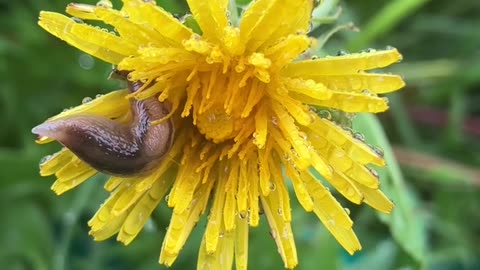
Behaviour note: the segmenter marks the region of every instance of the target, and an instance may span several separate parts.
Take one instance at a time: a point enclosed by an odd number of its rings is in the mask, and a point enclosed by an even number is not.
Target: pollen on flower
[[[174,122],[175,135],[168,152],[156,161],[154,168],[137,175],[115,175],[104,186],[111,195],[89,222],[90,234],[97,240],[104,240],[116,234],[119,241],[127,245],[136,237],[157,205],[164,201],[174,210],[160,252],[159,262],[168,266],[174,263],[200,216],[209,213],[198,259],[198,269],[230,269],[234,261],[238,269],[246,269],[248,262],[248,239],[250,226],[258,226],[262,209],[285,267],[293,268],[299,263],[290,221],[292,217],[287,182],[290,181],[299,203],[306,211],[313,212],[349,254],[361,249],[349,215],[318,178],[317,173],[343,196],[356,204],[365,203],[382,212],[389,213],[394,206],[379,189],[379,177],[369,165],[384,166],[383,155],[330,119],[320,117],[312,108],[333,109],[346,113],[381,112],[388,109],[388,101],[379,95],[397,90],[405,85],[398,75],[370,72],[402,60],[395,48],[306,60],[296,60],[315,43],[306,35],[314,0],[254,1],[244,12],[238,26],[229,25],[227,13],[228,0],[210,1],[188,0],[189,7],[203,34],[198,34],[151,1],[123,0],[123,8],[116,10],[106,2],[101,5],[69,4],[67,13],[80,19],[101,21],[114,27],[117,32],[109,32],[57,13],[45,12],[40,13],[39,25],[47,31],[81,50],[116,66],[117,70],[128,73],[127,80],[142,85],[135,91],[115,91],[53,117],[46,122],[68,121],[80,114],[93,116],[125,127],[135,119],[131,106],[135,102],[154,102],[168,104],[169,112],[162,117],[150,120],[149,126],[161,125],[167,121]],[[58,194],[68,191],[83,182],[96,173],[92,166],[78,158],[70,149],[66,148],[41,164],[40,175],[54,175],[58,178],[51,188]],[[146,133],[146,139],[155,141],[162,137],[159,133]],[[51,142],[52,138],[40,137],[39,143]]]

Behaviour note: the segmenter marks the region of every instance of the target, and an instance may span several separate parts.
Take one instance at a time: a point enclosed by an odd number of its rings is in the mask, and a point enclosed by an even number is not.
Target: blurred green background
[[[382,188],[397,204],[392,216],[379,215],[367,206],[353,206],[342,200],[355,222],[355,229],[363,245],[363,250],[353,256],[346,254],[313,215],[304,213],[293,198],[293,222],[300,262],[299,269],[480,269],[480,72],[480,1],[468,0],[399,0],[327,1],[315,11],[311,34],[319,37],[337,25],[354,22],[361,32],[343,31],[334,35],[318,53],[322,55],[334,55],[340,50],[355,52],[369,47],[381,49],[391,44],[402,52],[405,60],[387,71],[404,75],[407,85],[403,91],[389,95],[391,110],[377,118],[367,115],[358,115],[354,122],[355,129],[363,133],[369,143],[383,147],[389,165],[382,173]],[[73,191],[57,198],[49,188],[54,178],[41,178],[38,174],[38,163],[41,157],[58,149],[60,145],[37,146],[29,129],[65,108],[79,104],[83,98],[116,89],[118,83],[105,80],[112,67],[67,45],[44,32],[36,23],[40,9],[62,12],[69,1],[23,0],[14,1],[0,0],[0,165],[0,269],[54,269],[166,269],[156,263],[170,212],[163,203],[137,239],[127,248],[113,240],[97,243],[88,236],[87,221],[107,196],[102,187],[106,177],[98,176]],[[251,229],[249,269],[283,269],[264,220],[260,227]],[[203,218],[172,269],[195,269],[198,248],[205,222]],[[176,14],[184,14],[188,8],[183,1],[157,0],[157,4]],[[342,12],[339,18],[334,20],[340,4]],[[239,7],[249,1],[237,0]]]

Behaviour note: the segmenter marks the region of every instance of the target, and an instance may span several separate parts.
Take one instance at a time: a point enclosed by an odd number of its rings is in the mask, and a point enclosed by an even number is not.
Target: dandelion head
[[[383,153],[365,143],[363,136],[349,131],[333,114],[345,116],[360,112],[377,113],[388,109],[387,99],[377,95],[399,90],[405,84],[398,75],[368,72],[401,61],[401,56],[395,48],[303,60],[302,55],[313,46],[313,39],[307,35],[314,0],[254,0],[244,12],[238,23],[229,21],[227,0],[187,0],[188,4],[199,31],[193,30],[151,1],[124,0],[121,10],[114,9],[109,1],[100,1],[98,5],[70,4],[67,8],[68,17],[54,12],[40,12],[39,25],[50,33],[83,51],[116,66],[113,75],[128,82],[127,87],[96,98],[51,118],[32,130],[40,136],[39,144],[57,140],[66,147],[42,162],[39,174],[57,176],[52,188],[58,195],[72,189],[100,171],[112,176],[104,185],[110,196],[89,222],[90,234],[97,240],[104,240],[116,234],[119,241],[128,244],[136,237],[158,204],[164,201],[174,210],[160,252],[159,262],[168,266],[173,264],[200,216],[208,212],[208,218],[198,257],[198,269],[230,269],[234,261],[238,269],[247,269],[249,228],[257,226],[263,212],[286,268],[294,268],[298,263],[291,223],[290,199],[286,182],[290,182],[299,204],[307,211],[314,213],[349,254],[362,248],[352,228],[353,223],[348,214],[325,185],[331,186],[353,203],[365,203],[382,212],[390,212],[394,205],[379,189],[379,177],[369,165],[384,166]],[[86,24],[89,20],[102,22],[113,27],[114,32]]]

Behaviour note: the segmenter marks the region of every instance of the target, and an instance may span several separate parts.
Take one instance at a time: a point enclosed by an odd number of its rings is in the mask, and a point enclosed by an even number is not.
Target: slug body
[[[70,150],[79,158],[95,169],[104,173],[117,176],[135,176],[149,171],[160,162],[173,143],[174,127],[170,119],[158,125],[152,125],[151,122],[162,118],[168,114],[169,110],[168,104],[159,102],[155,96],[141,101],[133,99],[130,101],[133,120],[128,126],[104,117],[93,115],[79,115],[46,122],[32,129],[34,134],[51,138],[58,141]],[[128,86],[131,92],[137,91],[143,84],[139,82],[128,82]]]

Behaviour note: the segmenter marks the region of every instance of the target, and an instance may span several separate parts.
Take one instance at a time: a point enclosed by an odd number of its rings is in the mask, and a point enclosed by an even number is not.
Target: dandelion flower
[[[387,100],[377,95],[398,90],[405,84],[399,76],[366,71],[385,67],[402,59],[397,49],[373,50],[340,56],[301,60],[300,56],[313,45],[307,33],[314,0],[254,0],[243,13],[237,25],[230,23],[227,10],[228,0],[188,0],[188,6],[202,33],[197,33],[151,1],[123,0],[123,8],[115,10],[109,1],[100,1],[98,5],[70,4],[66,10],[73,18],[51,12],[41,12],[38,24],[48,32],[83,51],[115,66],[117,75],[128,81],[128,87],[105,95],[55,116],[33,129],[42,144],[56,139],[66,147],[41,163],[41,176],[55,175],[57,179],[52,187],[54,193],[61,194],[75,187],[100,171],[111,175],[104,188],[112,194],[88,223],[94,240],[104,240],[116,234],[119,241],[128,244],[135,238],[159,203],[165,199],[173,212],[161,249],[159,262],[168,266],[173,264],[200,216],[208,212],[208,219],[198,257],[198,269],[230,269],[235,260],[236,269],[247,269],[249,227],[258,226],[261,211],[267,220],[285,268],[294,268],[298,263],[291,223],[290,200],[286,181],[290,181],[298,201],[305,210],[314,213],[343,247],[351,254],[362,248],[352,229],[353,221],[325,185],[331,186],[353,203],[365,203],[382,212],[389,213],[394,206],[379,189],[378,175],[368,165],[385,166],[382,153],[364,143],[360,136],[356,136],[329,118],[320,116],[312,108],[332,109],[347,113],[376,113],[388,110]],[[99,21],[114,27],[114,32],[83,23],[88,20]],[[318,179],[317,173],[324,177],[325,183]]]

